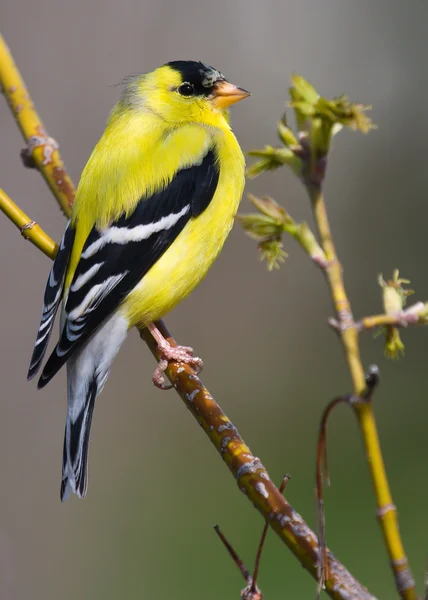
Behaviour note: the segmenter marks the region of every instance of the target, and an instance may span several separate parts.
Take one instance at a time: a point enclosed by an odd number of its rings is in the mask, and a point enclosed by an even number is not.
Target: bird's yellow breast
[[[220,170],[219,180],[214,196],[206,210],[199,216],[190,220],[175,241],[137,285],[124,302],[121,309],[130,321],[130,327],[139,323],[147,323],[161,318],[189,294],[204,277],[220,251],[229,233],[240,202],[244,186],[244,158],[236,138],[230,130],[222,130],[209,133],[218,155]]]
[[[130,320],[130,326],[159,319],[190,293],[205,275],[221,249],[230,230],[242,195],[244,184],[244,157],[237,141],[224,117],[219,114],[214,124],[185,123],[168,128],[155,114],[143,112],[131,115],[125,111],[113,116],[103,136],[95,148],[82,174],[73,209],[72,224],[77,229],[65,284],[66,290],[70,286],[86,240],[94,225],[101,231],[124,214],[130,215],[141,199],[167,187],[178,171],[201,163],[207,152],[213,148],[219,164],[219,179],[214,196],[206,210],[189,222],[171,245],[124,300],[119,309]]]

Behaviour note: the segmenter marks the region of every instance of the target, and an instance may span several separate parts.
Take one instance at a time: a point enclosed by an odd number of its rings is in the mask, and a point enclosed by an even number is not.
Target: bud
[[[281,238],[284,231],[295,223],[282,207],[271,198],[267,196],[259,198],[249,193],[249,198],[252,203],[260,212],[246,215],[239,215],[236,217],[239,221],[247,234],[253,239],[259,242],[258,247],[261,253],[261,261],[265,260],[269,271],[279,268],[281,262],[285,262],[287,254],[283,249]]]
[[[399,271],[395,268],[392,280],[385,281],[380,274],[378,280],[382,290],[383,302],[385,314],[394,316],[402,312],[405,306],[406,302],[408,296],[415,292],[402,286],[408,285],[411,281],[399,277]],[[398,359],[400,354],[404,355],[405,347],[401,339],[398,328],[391,326],[386,326],[385,352],[385,356],[392,359]]]
[[[300,145],[296,137],[291,129],[287,125],[285,112],[282,118],[278,124],[278,134],[283,144],[293,150],[300,149]]]
[[[285,224],[289,222],[290,218],[284,209],[271,198],[266,196],[261,199],[249,193],[249,199],[260,212],[244,215],[238,215],[237,218],[248,235],[253,239],[262,242],[272,239],[280,239],[283,232]]]
[[[414,290],[404,288],[403,286],[410,284],[410,280],[399,277],[399,270],[395,269],[393,273],[393,279],[385,281],[382,275],[379,275],[378,280],[379,284],[382,290],[384,310],[387,315],[394,315],[402,311],[406,303],[407,297],[414,294]]]
[[[426,303],[424,304],[424,308],[421,312],[419,316],[419,319],[420,323],[425,325],[428,324],[428,303]]]
[[[264,196],[260,199],[252,194],[248,194],[248,198],[252,203],[259,211],[267,216],[269,216],[280,224],[288,223],[288,222],[293,221],[283,208],[272,198],[268,196]]]
[[[283,249],[283,245],[280,238],[271,238],[260,242],[258,246],[261,253],[261,260],[266,261],[267,267],[269,271],[280,268],[280,263],[284,263],[288,255]]]
[[[316,156],[323,156],[328,153],[332,137],[345,126],[366,133],[376,127],[365,113],[371,107],[360,104],[351,103],[345,95],[329,100],[322,98],[312,85],[301,76],[293,75],[292,80],[293,85],[290,89],[291,100],[289,104],[294,110],[299,131],[306,131],[309,135],[311,147]]]
[[[385,347],[384,351],[387,358],[393,359],[398,359],[400,355],[404,355],[405,347],[400,337],[398,329],[394,327],[386,327],[386,336]]]
[[[281,166],[286,164],[292,168],[297,174],[300,174],[302,170],[302,162],[299,157],[298,158],[290,148],[275,148],[271,146],[267,146],[263,149],[250,151],[247,155],[262,159],[252,165],[247,170],[247,177],[251,178],[255,178],[263,172],[276,169]]]

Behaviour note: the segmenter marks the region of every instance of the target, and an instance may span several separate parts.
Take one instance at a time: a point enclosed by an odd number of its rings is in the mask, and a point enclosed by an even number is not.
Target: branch
[[[404,310],[392,315],[382,314],[365,317],[355,324],[358,331],[363,331],[377,328],[390,326],[395,327],[406,327],[409,325],[425,325],[427,322],[426,316],[427,312],[427,305],[422,302],[418,302]]]
[[[35,108],[21,75],[14,62],[11,54],[2,36],[0,34],[0,86],[6,98],[12,113],[22,134],[28,145],[21,154],[25,166],[37,168],[44,178],[64,214],[69,217],[74,198],[74,187],[61,159],[58,150],[58,145],[53,139],[49,137],[43,124]]]
[[[236,429],[204,386],[195,372],[187,365],[171,363],[165,373],[180,396],[212,442],[237,481],[239,488],[249,499],[269,524],[313,577],[317,577],[318,549],[317,538],[302,518],[283,497],[270,478],[260,460],[253,456]],[[31,149],[31,156],[34,160],[35,165],[44,177],[65,214],[69,215],[74,195],[74,189],[70,179],[66,173],[57,148],[47,158],[46,151],[50,143],[22,79],[4,42],[0,36],[0,81],[12,111],[25,138],[30,141],[36,135],[42,135],[45,141],[41,145]],[[375,600],[372,596],[327,549],[328,570],[329,574],[325,584],[330,597],[339,600]],[[140,334],[156,358],[160,358],[156,344],[149,332],[145,329]],[[176,344],[161,321],[158,327],[171,344]],[[48,237],[44,232],[42,236],[33,236],[32,242],[42,250],[41,239]],[[12,219],[16,226],[20,226],[17,219]]]
[[[0,210],[17,226],[20,231],[22,236],[33,244],[47,256],[53,260],[58,250],[58,246],[40,227],[36,222],[30,219],[8,196],[0,187]]]
[[[398,591],[403,600],[417,600],[415,584],[400,536],[396,507],[393,502],[381,450],[372,403],[363,401],[353,403],[358,420],[364,443],[367,460],[375,492],[377,505],[377,515],[384,537]],[[334,245],[321,186],[306,182],[323,250],[329,262],[325,270],[339,326],[339,332],[353,383],[354,394],[358,398],[363,398],[365,389],[365,377],[359,350],[358,327],[354,321],[349,300],[345,290],[341,267]]]
[[[239,434],[236,428],[224,413],[193,370],[187,365],[171,363],[165,373],[192,414],[204,430],[237,481],[240,490],[247,496],[254,506],[263,516],[266,521],[314,578],[317,578],[318,550],[317,537],[275,486],[260,460],[254,456]],[[328,549],[327,556],[329,575],[325,583],[326,590],[332,598],[367,600],[373,597],[337,560]],[[146,329],[141,334],[155,357],[160,357],[153,338],[149,337]],[[158,323],[160,330],[173,346],[175,342],[163,323]]]

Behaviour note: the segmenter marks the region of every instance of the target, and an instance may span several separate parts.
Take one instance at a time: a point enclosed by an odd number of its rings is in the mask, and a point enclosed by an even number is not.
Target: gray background
[[[390,276],[395,266],[411,279],[420,299],[428,298],[426,176],[428,79],[426,70],[428,11],[426,0],[363,0],[237,1],[147,0],[96,1],[4,0],[0,11],[3,31],[50,134],[60,141],[63,158],[75,183],[121,89],[112,86],[128,74],[147,71],[171,59],[200,59],[216,66],[233,81],[251,90],[254,96],[233,108],[233,127],[244,149],[276,142],[275,124],[283,109],[291,72],[302,73],[327,96],[346,92],[352,99],[374,105],[373,116],[380,128],[368,136],[346,132],[336,138],[326,189],[331,219],[356,316],[381,310],[377,273]],[[251,567],[263,521],[242,496],[216,453],[174,392],[161,393],[150,384],[155,362],[134,331],[120,353],[95,413],[90,456],[89,494],[85,501],[58,501],[65,406],[64,371],[42,393],[24,380],[40,314],[42,294],[50,264],[3,217],[0,221],[1,340],[0,349],[1,412],[0,425],[0,597],[10,599],[138,598],[235,599],[244,583],[210,527],[218,521]],[[313,479],[316,435],[321,409],[332,396],[349,390],[350,383],[339,345],[325,321],[332,311],[323,279],[291,239],[285,241],[290,257],[281,271],[269,274],[258,261],[254,244],[236,226],[222,254],[202,286],[166,320],[179,342],[193,345],[205,361],[204,381],[276,480],[287,471],[293,475],[287,497],[309,522],[313,523]],[[382,340],[367,334],[362,339],[364,363],[378,362],[384,379],[375,401],[381,438],[405,544],[420,583],[427,549],[427,424],[426,331],[408,330],[404,335],[407,346],[405,359],[394,363],[384,360]],[[329,442],[333,486],[327,494],[327,540],[337,556],[381,598],[393,597],[392,579],[375,516],[374,500],[356,423],[351,413],[342,407],[332,419]],[[22,168],[18,156],[23,143],[4,101],[0,105],[0,170],[2,187],[57,240],[65,222],[39,174]],[[313,597],[314,584],[275,536],[270,533],[259,580],[267,598]],[[248,183],[247,190],[274,195],[296,219],[312,220],[305,194],[290,172],[282,171]]]

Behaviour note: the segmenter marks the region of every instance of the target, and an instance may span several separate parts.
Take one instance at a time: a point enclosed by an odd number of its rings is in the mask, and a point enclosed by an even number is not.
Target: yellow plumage
[[[216,191],[207,209],[196,219],[189,222],[176,240],[144,277],[141,282],[128,297],[124,304],[123,309],[132,325],[154,321],[160,318],[172,309],[180,301],[186,297],[203,278],[219,253],[230,230],[242,195],[244,184],[243,170],[244,166],[244,159],[234,136],[229,130],[222,133],[216,133],[214,139],[220,165],[220,176]]]
[[[66,280],[66,289],[70,285],[85,241],[94,224],[103,229],[123,213],[130,214],[140,199],[150,195],[169,184],[178,170],[199,163],[209,147],[214,146],[220,168],[220,177],[215,194],[208,208],[201,216],[187,224],[177,240],[163,255],[126,299],[121,309],[130,320],[130,326],[159,319],[190,293],[205,275],[218,254],[232,226],[244,187],[244,157],[230,126],[224,110],[212,110],[205,101],[196,102],[189,111],[184,98],[171,107],[168,88],[182,84],[180,74],[166,66],[144,78],[129,94],[142,94],[149,98],[150,106],[156,106],[156,112],[148,111],[136,112],[134,107],[127,106],[126,98],[115,107],[102,137],[96,146],[82,174],[73,210],[72,222],[76,228],[76,236]],[[158,116],[161,105],[169,107],[170,123]]]
[[[132,79],[112,113],[105,130],[83,171],[78,187],[70,225],[66,232],[47,285],[42,320],[29,372],[30,378],[37,372],[44,354],[62,291],[63,305],[62,331],[59,343],[44,368],[39,385],[44,386],[67,360],[68,370],[68,413],[66,427],[61,497],[65,500],[71,491],[83,497],[86,492],[86,461],[89,432],[94,403],[106,380],[112,362],[130,327],[140,323],[146,325],[155,337],[165,359],[201,364],[185,347],[170,348],[153,324],[189,294],[204,277],[221,249],[232,225],[244,188],[244,157],[229,124],[227,106],[249,95],[246,91],[231,84],[214,68],[190,61],[177,61],[163,66],[152,73]],[[162,377],[157,372],[153,382],[162,386]]]

